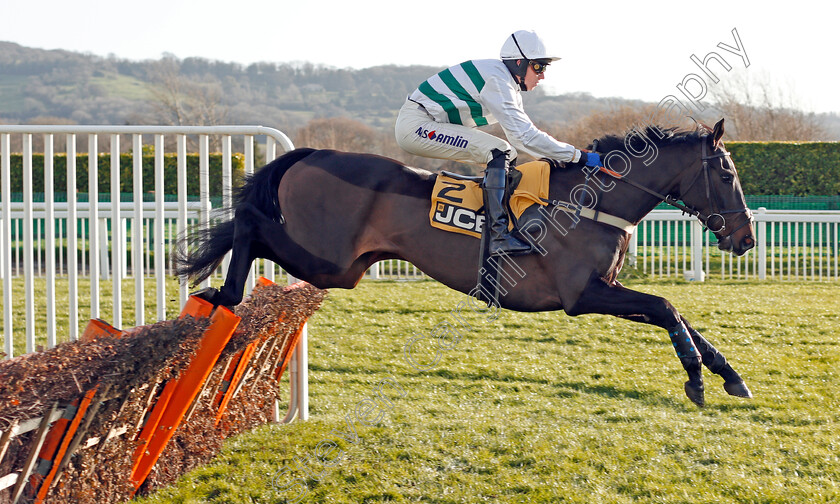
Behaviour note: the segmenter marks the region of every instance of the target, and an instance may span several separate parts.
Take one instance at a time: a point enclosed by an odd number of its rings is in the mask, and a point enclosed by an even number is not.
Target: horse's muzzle
[[[736,226],[733,230],[725,236],[721,236],[717,233],[714,234],[719,238],[718,248],[723,251],[729,252],[737,256],[741,256],[756,246],[755,237],[754,220],[751,210],[747,209],[741,214],[745,217],[741,224]]]
[[[742,236],[739,240],[733,240],[733,235],[728,235],[719,239],[718,247],[720,250],[732,253],[737,256],[741,256],[751,249],[755,247],[755,239],[751,231]]]

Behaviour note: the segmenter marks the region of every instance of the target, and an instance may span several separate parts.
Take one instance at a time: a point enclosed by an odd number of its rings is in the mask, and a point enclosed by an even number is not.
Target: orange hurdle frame
[[[211,371],[222,351],[240,322],[240,318],[224,307],[217,307],[214,311],[211,303],[191,296],[181,316],[205,314],[208,309],[212,310],[211,325],[204,334],[194,358],[177,380],[172,380],[165,386],[164,391],[168,396],[168,400],[156,403],[141,433],[141,443],[136,450],[131,475],[131,480],[136,492],[148,476],[171,438],[174,434]],[[170,392],[166,392],[166,387],[170,387]]]

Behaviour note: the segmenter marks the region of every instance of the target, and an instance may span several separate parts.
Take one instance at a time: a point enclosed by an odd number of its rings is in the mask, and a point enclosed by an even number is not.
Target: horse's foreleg
[[[682,322],[686,327],[696,347],[700,353],[703,363],[711,372],[720,376],[724,379],[724,389],[731,395],[739,397],[749,398],[753,397],[751,392],[741,377],[730,365],[724,355],[720,352],[696,330],[693,328],[684,316],[680,315]],[[632,321],[644,323],[650,323],[644,316],[634,315],[620,317]],[[617,281],[613,282],[618,286],[624,287]]]
[[[721,376],[724,380],[724,388],[730,395],[747,398],[751,398],[752,394],[741,377],[731,366],[723,355],[697,331],[696,331],[683,316],[682,319],[702,357],[703,362],[710,371]]]
[[[593,275],[573,307],[566,310],[569,315],[576,315],[588,313],[608,314],[658,326],[667,330],[675,350],[689,378],[685,385],[686,395],[698,406],[704,406],[704,388],[702,375],[701,356],[683,319],[670,302],[663,298],[630,290],[618,284],[608,284],[601,278]]]

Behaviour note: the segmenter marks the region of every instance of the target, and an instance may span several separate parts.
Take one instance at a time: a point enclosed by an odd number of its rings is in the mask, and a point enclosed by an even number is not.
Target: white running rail
[[[253,173],[255,166],[255,144],[258,137],[265,137],[265,164],[278,155],[295,147],[285,134],[276,129],[260,126],[148,126],[0,125],[0,276],[3,280],[3,351],[7,358],[34,351],[41,344],[51,347],[59,343],[57,334],[67,335],[62,340],[77,340],[80,328],[79,298],[89,298],[89,318],[99,318],[103,300],[101,281],[110,279],[111,289],[106,306],[113,306],[111,324],[118,328],[129,322],[135,326],[144,325],[146,308],[145,279],[155,282],[156,319],[162,320],[179,312],[188,295],[187,284],[181,284],[177,299],[168,299],[165,288],[167,245],[193,221],[206,223],[210,217],[209,179],[210,139],[218,139],[222,152],[222,204],[231,202],[233,140],[243,148],[245,174]],[[120,200],[120,181],[126,167],[120,167],[120,143],[122,138],[128,138],[133,161],[130,170],[133,185],[133,202],[116,205],[99,202],[98,174],[100,149],[99,141],[103,136],[110,141],[110,193],[112,202]],[[304,420],[308,415],[306,397],[297,397],[301,393],[307,394],[307,383],[298,381],[299,375],[305,378],[306,358],[305,331],[290,374],[293,381],[288,420],[295,416]],[[57,138],[65,141],[67,158],[67,203],[54,203],[54,147]],[[164,147],[168,139],[174,139],[177,162],[177,202],[164,202]],[[21,295],[12,290],[12,278],[20,275],[24,277],[25,350],[16,350],[13,333],[15,321],[14,300]],[[43,136],[44,174],[44,203],[33,202],[32,190],[33,138]],[[199,158],[199,202],[187,202],[187,139],[197,142]],[[22,147],[23,202],[11,203],[11,148],[13,140]],[[142,201],[142,158],[145,146],[154,146],[154,202],[135,204]],[[76,188],[76,166],[77,144],[86,135],[89,160],[89,187]],[[133,303],[123,303],[122,281],[125,277],[134,279]],[[56,280],[67,283],[67,307],[56,295]],[[60,308],[69,314],[68,327],[56,328],[56,313]],[[276,266],[264,260],[262,274],[271,280],[275,278]],[[45,299],[35,296],[35,278],[46,283]],[[89,280],[89,292],[79,291],[79,278],[84,274]],[[46,327],[35,327],[37,311],[46,315]],[[77,202],[76,191],[89,193],[89,202]],[[246,286],[250,290],[255,284],[256,264]]]

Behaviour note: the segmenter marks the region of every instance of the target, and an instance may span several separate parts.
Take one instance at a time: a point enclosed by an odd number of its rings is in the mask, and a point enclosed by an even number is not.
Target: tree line
[[[423,80],[441,68],[425,66],[381,66],[357,70],[321,66],[308,63],[257,63],[246,65],[195,58],[180,59],[168,54],[156,60],[136,61],[56,50],[47,52],[0,41],[0,122],[24,124],[161,124],[183,125],[260,124],[280,129],[291,136],[296,145],[377,153],[423,168],[473,172],[476,167],[419,158],[401,152],[393,138],[393,123],[404,98]],[[710,123],[726,116],[728,140],[840,140],[840,118],[836,115],[802,113],[790,99],[779,99],[768,81],[721,87],[711,99],[713,103],[698,121]],[[657,104],[616,98],[600,99],[583,92],[552,96],[539,89],[523,94],[526,110],[537,125],[557,138],[577,146],[585,146],[602,135],[620,133],[643,123]],[[491,133],[502,135],[500,128],[490,127]]]

